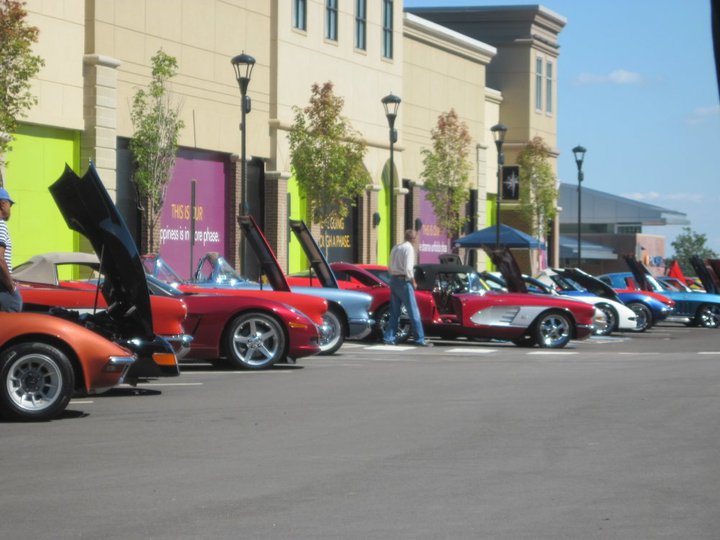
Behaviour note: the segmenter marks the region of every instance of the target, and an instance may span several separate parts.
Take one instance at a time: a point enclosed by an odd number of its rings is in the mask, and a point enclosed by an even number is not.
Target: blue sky
[[[558,174],[561,181],[577,184],[577,170],[571,150],[578,143],[586,148],[584,186],[686,213],[693,231],[707,235],[707,246],[720,254],[720,103],[715,71],[710,22],[710,0],[548,0],[541,2],[502,0],[405,0],[404,6],[517,5],[540,4],[565,18],[568,22],[558,38],[561,46],[558,67],[558,145],[560,152]],[[671,256],[674,251],[670,244],[683,227],[645,227],[645,233],[666,235],[666,255]]]

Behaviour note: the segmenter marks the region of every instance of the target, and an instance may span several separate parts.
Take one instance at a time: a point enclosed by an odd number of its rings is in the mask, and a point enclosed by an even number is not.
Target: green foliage
[[[363,159],[367,150],[366,144],[352,128],[347,120],[340,115],[345,101],[334,94],[331,81],[321,85],[313,84],[309,105],[303,109],[294,107],[295,118],[289,133],[291,163],[302,195],[307,199],[310,221],[326,229],[344,220],[356,199],[367,187],[371,180],[363,164]]]
[[[718,258],[718,254],[706,246],[707,235],[695,232],[689,227],[683,227],[682,231],[671,244],[676,253],[670,259],[677,259],[685,276],[695,275],[695,271],[690,263],[691,256],[696,255],[702,259],[712,258],[710,259]]]
[[[172,105],[169,93],[168,82],[177,72],[177,60],[160,49],[152,58],[152,79],[147,89],[138,89],[133,98],[131,118],[135,131],[129,145],[136,165],[132,178],[138,190],[140,209],[144,211],[150,230],[149,251],[154,251],[154,231],[164,203],[166,188],[170,180],[175,161],[179,133],[185,124],[179,119],[181,107]],[[144,202],[148,207],[143,207]]]
[[[517,157],[517,163],[520,168],[520,187],[519,200],[521,213],[530,225],[532,235],[540,240],[547,232],[549,222],[556,214],[558,192],[556,176],[548,159],[550,155],[550,150],[541,137],[534,137],[524,148]]]
[[[21,0],[0,0],[0,158],[10,147],[13,135],[16,131],[18,119],[23,116],[27,110],[37,103],[37,99],[30,92],[31,80],[44,64],[43,58],[32,54],[32,45],[38,41],[39,28],[27,25],[26,20],[27,13],[24,8],[25,2]]]
[[[436,127],[431,131],[432,149],[422,149],[424,169],[421,173],[427,198],[430,202],[436,216],[438,226],[455,238],[459,237],[463,227],[469,219],[462,215],[462,210],[469,198],[468,180],[471,172],[471,164],[469,160],[471,138],[467,125],[460,120],[455,110],[452,109],[448,112],[439,115]]]

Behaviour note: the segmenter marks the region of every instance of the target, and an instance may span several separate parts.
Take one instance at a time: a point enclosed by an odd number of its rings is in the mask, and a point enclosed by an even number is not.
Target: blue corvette
[[[608,274],[600,278],[609,278],[613,285],[620,282],[625,283],[627,278],[632,278],[642,290],[657,292],[675,301],[675,306],[671,315],[667,321],[682,322],[689,325],[710,328],[720,328],[720,295],[706,292],[687,292],[668,290],[661,285],[644,266],[633,257],[625,257],[626,262],[633,272]]]

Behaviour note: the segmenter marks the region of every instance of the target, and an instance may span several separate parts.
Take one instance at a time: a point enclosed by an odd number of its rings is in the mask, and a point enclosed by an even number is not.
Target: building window
[[[638,234],[642,233],[642,229],[641,225],[633,224],[616,224],[616,234]]]
[[[547,62],[546,67],[546,113],[552,114],[553,110],[553,70],[554,66],[552,62]]]
[[[542,58],[538,57],[536,59],[536,76],[535,74],[536,82],[536,110],[542,110],[542,97],[543,75],[543,62]]]
[[[293,27],[302,30],[306,30],[307,18],[307,0],[293,0]]]
[[[355,29],[355,48],[365,50],[366,48],[366,26],[367,22],[366,17],[367,8],[366,4],[366,0],[356,0]]]
[[[338,0],[326,0],[326,39],[337,41],[338,37]]]
[[[390,59],[393,58],[393,0],[383,0],[383,57]]]

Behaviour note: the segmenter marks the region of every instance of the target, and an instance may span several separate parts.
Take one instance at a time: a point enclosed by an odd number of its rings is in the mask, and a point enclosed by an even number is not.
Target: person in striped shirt
[[[22,298],[11,275],[12,269],[11,254],[12,256],[12,244],[6,222],[9,220],[14,202],[5,188],[0,188],[0,311],[9,312],[19,312],[22,308]]]

